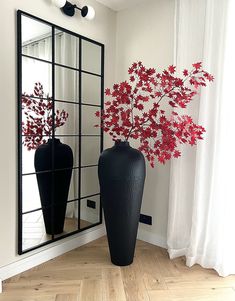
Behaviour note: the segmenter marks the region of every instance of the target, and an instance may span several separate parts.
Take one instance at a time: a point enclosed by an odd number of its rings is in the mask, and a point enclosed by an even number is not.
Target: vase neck
[[[128,141],[115,141],[115,147],[129,147],[130,146]]]
[[[53,138],[49,138],[47,143],[50,145],[53,143],[53,140],[54,140],[54,144],[59,144],[60,143],[60,139],[55,138],[53,139]]]

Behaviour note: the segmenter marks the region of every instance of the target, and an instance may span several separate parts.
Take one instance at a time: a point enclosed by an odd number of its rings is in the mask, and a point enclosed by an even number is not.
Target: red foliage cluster
[[[139,150],[143,152],[153,168],[154,166],[155,157],[160,163],[164,163],[173,157],[178,158],[181,154],[177,147],[181,144],[188,143],[186,144],[195,145],[198,139],[203,139],[202,135],[205,130],[202,126],[195,124],[190,116],[180,114],[176,109],[184,109],[192,100],[201,86],[206,86],[206,82],[214,80],[213,76],[202,69],[202,65],[200,62],[192,65],[192,70],[184,70],[182,78],[175,76],[176,67],[171,65],[161,73],[152,68],[147,68],[140,62],[135,62],[129,69],[129,82],[125,81],[118,84],[114,84],[113,89],[106,89],[105,94],[111,99],[105,102],[105,108],[102,112],[97,111],[96,116],[101,118],[101,125],[95,125],[98,127],[102,127],[104,131],[110,134],[114,141],[121,140],[127,141],[130,138],[139,139],[140,143]],[[171,109],[166,112],[159,106],[164,103],[168,104]]]
[[[53,105],[53,100],[49,96],[44,94],[43,86],[40,82],[36,82],[34,88],[34,93],[30,95],[24,93],[21,98],[22,104],[22,108],[24,115],[23,121],[25,119],[22,123],[23,145],[26,146],[29,151],[35,149],[40,145],[46,143],[45,136],[52,137],[53,119],[52,115]],[[68,113],[64,110],[55,110],[54,127],[55,129],[64,125],[68,117]]]

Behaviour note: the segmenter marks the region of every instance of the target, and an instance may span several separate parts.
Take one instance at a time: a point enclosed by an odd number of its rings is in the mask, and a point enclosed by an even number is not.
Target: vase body
[[[146,172],[145,169],[145,159],[141,152],[129,146],[129,142],[115,142],[114,146],[104,151],[101,155],[99,161],[98,171],[101,193],[101,198],[104,214],[108,240],[111,259],[112,263],[119,266],[123,266],[131,264],[133,262],[138,226]]]
[[[35,152],[34,163],[36,172],[41,172],[43,173],[37,173],[37,179],[43,214],[44,221],[47,234],[58,234],[63,232],[66,209],[73,164],[73,154],[71,149],[68,145],[61,143],[59,139],[54,139],[54,151],[53,150],[53,144],[52,139],[49,139],[47,143],[39,146]],[[54,164],[54,171],[51,171],[53,166]],[[52,152],[54,152],[54,155],[52,158]],[[50,171],[48,172],[43,172],[44,171]]]

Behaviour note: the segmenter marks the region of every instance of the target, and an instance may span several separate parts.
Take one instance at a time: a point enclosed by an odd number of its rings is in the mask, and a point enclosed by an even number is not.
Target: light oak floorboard
[[[124,290],[121,272],[119,268],[115,268],[109,269],[111,268],[107,269],[103,269],[103,277],[104,288],[103,286],[104,292],[104,300],[107,301],[126,301],[125,291]]]
[[[3,292],[0,296],[0,301],[235,301],[235,276],[230,276],[225,278],[219,277],[214,270],[204,269],[198,265],[195,265],[191,268],[187,267],[183,257],[172,260],[169,259],[167,251],[163,249],[142,241],[137,241],[135,258],[133,264],[129,266],[123,267],[114,266],[110,261],[107,240],[105,236],[99,239],[56,258],[25,272],[4,281],[3,286]]]
[[[79,301],[78,296],[77,294],[58,294],[57,296],[56,294],[56,297],[55,301]]]
[[[99,280],[82,280],[80,295],[79,299],[77,300],[88,301],[101,301],[104,299],[103,296],[103,288],[102,281],[101,279]]]
[[[136,259],[133,264],[129,266],[124,267],[123,266],[121,270],[123,282],[127,300],[150,301],[149,300],[149,298],[145,283],[143,280],[143,275],[137,261]]]
[[[218,288],[214,289],[184,289],[168,290],[162,291],[161,290],[155,291],[151,291],[147,292],[149,293],[150,301],[201,301],[199,300],[208,301],[234,301],[235,299],[235,293],[233,289],[231,288]]]

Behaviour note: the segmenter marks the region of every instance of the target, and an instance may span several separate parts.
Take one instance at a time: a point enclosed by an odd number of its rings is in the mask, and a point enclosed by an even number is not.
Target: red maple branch
[[[28,94],[24,93],[21,99],[22,103],[22,107],[23,117],[22,126],[23,144],[29,151],[35,149],[40,145],[46,143],[46,136],[52,137],[53,125],[55,129],[64,125],[69,115],[65,110],[56,110],[54,116],[54,123],[52,114],[53,106],[53,102],[52,98],[44,94],[43,86],[40,82],[36,82],[34,86],[34,90],[33,94]]]
[[[184,69],[182,77],[176,77],[176,67],[172,65],[158,74],[154,68],[147,68],[140,62],[135,62],[129,69],[129,80],[113,85],[113,89],[105,89],[106,96],[110,98],[105,104],[105,108],[102,112],[97,111],[96,116],[101,118],[101,123],[96,127],[102,127],[104,131],[110,134],[114,141],[121,140],[138,139],[140,142],[139,150],[143,152],[153,168],[154,166],[155,157],[160,163],[164,163],[173,157],[178,158],[181,154],[178,148],[179,144],[186,144],[195,145],[198,140],[203,139],[202,135],[206,131],[203,127],[194,123],[191,117],[187,115],[181,115],[176,109],[185,109],[198,92],[199,88],[205,86],[207,82],[213,81],[213,76],[203,69],[200,62],[192,65],[192,70]],[[160,106],[164,105],[164,109]]]

